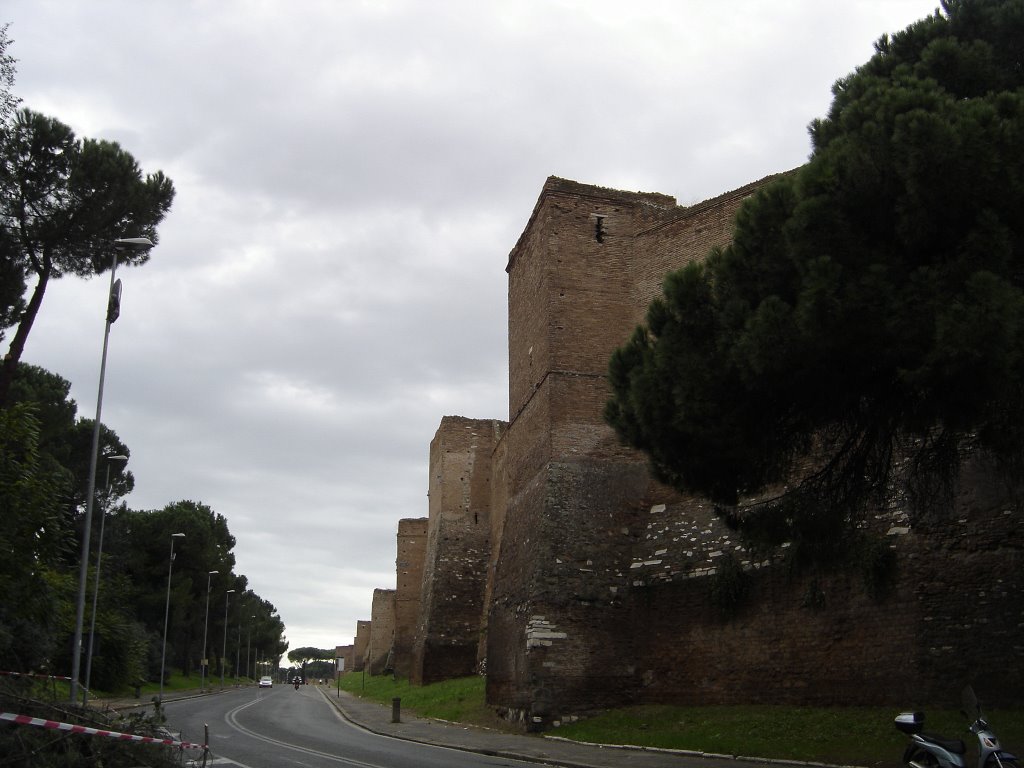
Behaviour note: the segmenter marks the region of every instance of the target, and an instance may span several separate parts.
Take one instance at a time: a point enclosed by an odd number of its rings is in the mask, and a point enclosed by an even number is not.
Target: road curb
[[[365,721],[352,713],[341,698],[333,698],[321,688],[320,693],[332,704],[341,717],[354,726],[376,735],[399,739],[405,741],[461,750],[491,757],[558,766],[562,768],[592,768],[609,765],[608,757],[614,754],[661,755],[672,760],[679,758],[715,765],[724,762],[799,768],[859,768],[855,766],[838,766],[824,763],[783,760],[634,745],[613,745],[578,741],[555,735],[544,734],[530,737],[549,744],[558,743],[570,748],[585,751],[593,750],[594,757],[600,754],[601,758],[588,761],[586,757],[546,754],[539,756],[508,748],[491,748],[469,744],[450,739],[434,740],[415,735],[399,733],[395,729],[383,728]],[[460,728],[466,731],[488,731],[474,726],[427,718],[416,718],[420,722]],[[379,705],[371,700],[354,697],[358,701],[385,709],[384,705]]]

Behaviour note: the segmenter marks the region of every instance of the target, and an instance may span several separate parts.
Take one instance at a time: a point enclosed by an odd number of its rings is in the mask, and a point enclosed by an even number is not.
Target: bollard
[[[392,698],[392,723],[399,723],[401,722],[400,718],[401,698]]]

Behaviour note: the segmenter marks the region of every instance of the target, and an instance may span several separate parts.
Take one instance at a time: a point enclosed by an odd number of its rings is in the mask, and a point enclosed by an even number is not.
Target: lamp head
[[[134,237],[130,238],[122,238],[114,240],[114,245],[116,249],[120,250],[143,251],[148,250],[154,247],[154,243],[148,238],[144,237]]]

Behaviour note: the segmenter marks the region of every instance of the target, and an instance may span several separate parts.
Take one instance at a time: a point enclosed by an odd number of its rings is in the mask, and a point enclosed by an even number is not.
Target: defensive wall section
[[[628,339],[666,273],[706,254],[709,244],[729,242],[731,221],[740,202],[756,184],[688,211],[666,195],[620,192],[549,177],[524,232],[509,257],[509,428],[504,440],[508,498],[489,607],[487,661],[488,699],[511,717],[542,728],[585,702],[591,709],[623,702],[623,693],[635,690],[634,647],[627,579],[634,545],[643,536],[644,513],[653,506],[677,500],[677,495],[650,479],[645,457],[623,446],[601,417],[608,394],[606,371],[612,351]],[[689,246],[677,233],[700,231]]]
[[[353,671],[355,655],[354,650],[354,644],[336,646],[336,669],[339,673],[343,673]]]
[[[488,562],[490,554],[492,481],[491,457],[505,425],[502,421],[445,416],[430,445],[429,468],[429,517],[419,619],[413,649],[412,684],[421,684],[474,674],[477,670]]]
[[[643,547],[635,553],[630,582],[633,626],[638,628],[631,665],[636,676],[636,701],[705,704],[879,705],[956,708],[963,685],[972,684],[993,704],[1018,704],[1023,689],[1024,579],[1019,571],[1024,555],[1019,487],[1009,494],[998,474],[976,456],[965,463],[952,511],[911,517],[897,502],[877,514],[874,524],[896,554],[897,569],[869,589],[860,570],[829,574],[800,574],[774,562],[755,560],[713,520],[706,530],[683,508],[650,509]],[[722,578],[738,565],[743,568],[743,588],[723,603]]]
[[[380,675],[389,669],[392,657],[396,618],[396,591],[389,589],[375,589],[372,597],[370,631],[366,659],[366,668],[370,675]]]
[[[644,456],[621,445],[601,416],[609,394],[605,375],[612,351],[626,342],[669,272],[706,257],[712,247],[727,245],[740,203],[774,176],[693,206],[679,207],[671,197],[609,190],[554,178],[547,181],[522,236],[509,256],[509,426],[497,449],[507,497],[487,597],[487,694],[489,703],[530,728],[545,728],[582,712],[635,701],[709,704],[734,702],[907,705],[907,701],[950,701],[965,683],[1008,671],[1020,691],[1024,645],[1012,634],[1024,627],[1020,511],[984,472],[967,471],[952,521],[910,527],[900,506],[878,511],[878,521],[900,563],[883,597],[869,595],[860,576],[800,577],[766,559],[753,560],[702,500],[685,497],[651,480]],[[743,599],[722,605],[723,581],[742,573]],[[953,681],[943,672],[956,656],[963,676]],[[973,644],[963,625],[984,632],[984,642]],[[965,588],[951,595],[956,579]]]
[[[872,521],[898,566],[870,587],[861,573],[807,574],[783,566],[786,551],[753,557],[703,499],[685,496],[651,480],[645,456],[622,445],[601,417],[610,392],[606,380],[610,354],[627,341],[669,272],[706,257],[712,247],[728,245],[741,201],[776,178],[771,177],[686,208],[667,195],[617,191],[550,177],[508,259],[509,422],[444,416],[430,447],[429,518],[399,521],[392,652],[396,674],[420,683],[485,671],[488,704],[528,729],[543,729],[601,708],[631,703],[955,706],[962,685],[973,683],[991,703],[1019,703],[1024,684],[1024,538],[1020,487],[1006,487],[979,456],[966,462],[951,514],[912,518],[897,493]],[[360,634],[357,630],[354,665],[361,665]]]
[[[370,638],[371,622],[368,620],[357,620],[356,634],[354,640],[354,656],[353,671],[363,671],[367,655]]]
[[[426,553],[428,518],[407,518],[399,521],[397,537],[395,612],[393,652],[393,669],[396,676],[409,678],[412,674],[414,641],[419,619]]]

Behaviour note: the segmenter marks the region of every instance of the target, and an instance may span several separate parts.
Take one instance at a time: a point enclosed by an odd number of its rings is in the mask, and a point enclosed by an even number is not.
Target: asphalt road
[[[312,686],[303,686],[297,691],[289,686],[276,686],[270,689],[243,688],[216,695],[165,702],[168,727],[185,741],[200,743],[205,742],[204,725],[209,725],[210,766],[237,766],[241,768],[287,768],[294,765],[309,768],[336,768],[341,765],[359,768],[490,768],[521,766],[538,766],[537,762],[522,762],[504,757],[494,757],[403,740],[368,732],[346,721],[323,695]]]

